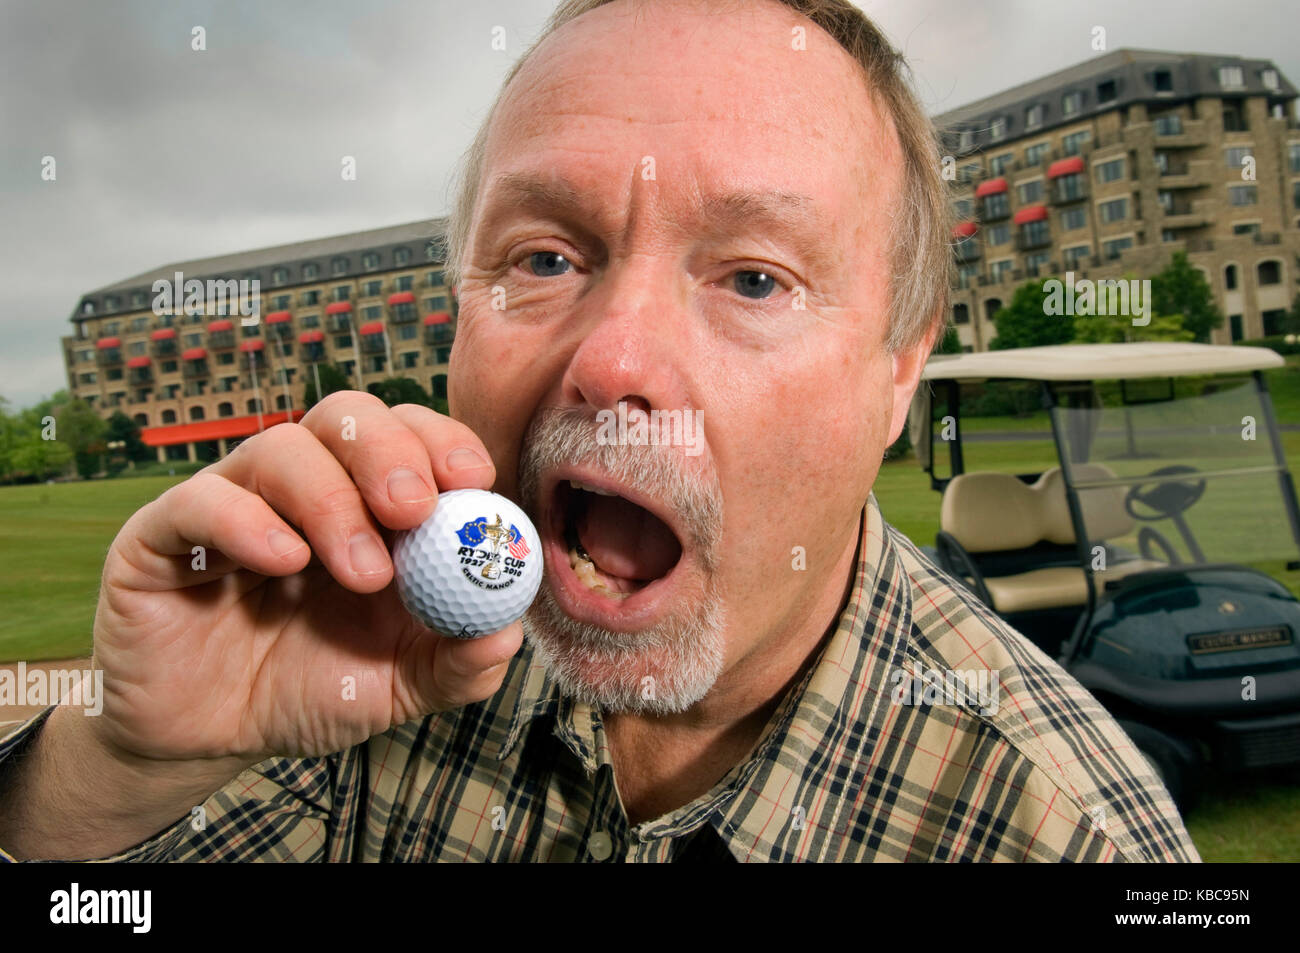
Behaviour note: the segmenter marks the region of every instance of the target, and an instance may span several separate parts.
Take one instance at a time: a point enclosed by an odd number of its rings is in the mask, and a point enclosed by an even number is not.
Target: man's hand
[[[439,490],[492,487],[496,472],[481,441],[465,426],[422,406],[387,407],[368,393],[340,392],[323,399],[297,424],[276,425],[135,513],[116,537],[106,560],[94,631],[96,664],[104,670],[105,710],[88,728],[111,750],[156,761],[235,758],[251,764],[271,755],[314,755],[345,749],[397,724],[486,698],[496,691],[523,638],[519,624],[473,642],[442,638],[410,617],[396,595],[385,530],[411,529],[430,515]],[[202,547],[206,568],[196,568],[195,546]]]

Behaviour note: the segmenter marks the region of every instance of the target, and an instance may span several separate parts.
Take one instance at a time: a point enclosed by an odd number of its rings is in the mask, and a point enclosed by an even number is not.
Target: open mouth
[[[618,493],[615,489],[576,479],[560,479],[553,490],[552,533],[567,553],[568,567],[580,585],[603,597],[619,601],[626,600],[670,575],[683,559],[683,549],[679,537],[670,524],[640,503]]]

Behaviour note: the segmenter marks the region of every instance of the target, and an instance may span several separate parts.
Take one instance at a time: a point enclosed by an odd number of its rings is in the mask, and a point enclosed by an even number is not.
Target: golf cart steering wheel
[[[1145,491],[1146,484],[1132,486],[1125,496],[1124,505],[1128,514],[1138,521],[1153,522],[1166,518],[1174,518],[1186,511],[1200,499],[1206,487],[1206,480],[1158,482]],[[1149,476],[1158,477],[1180,474],[1192,474],[1200,472],[1191,466],[1177,465],[1154,470]],[[1133,503],[1140,503],[1154,512],[1138,512]]]

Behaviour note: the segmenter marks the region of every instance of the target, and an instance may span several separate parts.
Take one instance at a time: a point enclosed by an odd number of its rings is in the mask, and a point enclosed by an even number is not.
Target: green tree
[[[304,407],[309,410],[323,397],[335,392],[351,389],[353,385],[351,378],[343,369],[334,364],[321,363],[315,371],[310,368],[305,369]],[[316,393],[316,375],[319,374],[321,395]]]
[[[946,328],[945,332],[934,352],[940,354],[958,354],[962,353],[962,347],[958,333],[955,325],[949,324]]]
[[[411,378],[393,377],[370,385],[368,391],[381,399],[389,407],[404,403],[410,403],[430,407],[434,407],[434,401],[418,382]]]
[[[1208,281],[1200,270],[1192,266],[1185,252],[1179,251],[1173,254],[1170,264],[1151,279],[1152,313],[1158,315],[1181,315],[1183,327],[1193,335],[1192,340],[1209,342],[1211,331],[1222,326],[1223,316],[1215,303]]]
[[[999,350],[1067,343],[1074,338],[1074,317],[1065,314],[1057,315],[1048,314],[1045,303],[1047,296],[1043,282],[1031,281],[1020,286],[1015,292],[1010,303],[998,311],[993,318],[997,334],[990,344],[990,350]]]
[[[1290,309],[1283,319],[1283,334],[1300,334],[1300,293],[1297,293]]]
[[[125,445],[125,454],[130,461],[147,461],[155,458],[154,451],[142,442],[140,427],[119,409],[108,418],[105,437],[108,442],[122,441]]]
[[[69,401],[57,409],[54,415],[57,422],[57,439],[72,451],[78,473],[84,478],[89,478],[99,471],[101,455],[105,452],[105,436],[107,432],[107,424],[86,402],[78,399]]]

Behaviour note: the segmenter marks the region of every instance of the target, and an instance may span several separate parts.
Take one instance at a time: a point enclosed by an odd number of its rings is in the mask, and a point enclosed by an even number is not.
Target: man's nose
[[[600,283],[582,298],[576,318],[583,336],[571,358],[563,382],[563,395],[569,406],[588,406],[594,410],[615,409],[620,401],[645,411],[683,409],[690,406],[686,372],[693,351],[697,346],[680,292],[673,290],[675,283],[664,262],[642,258],[608,269]]]

